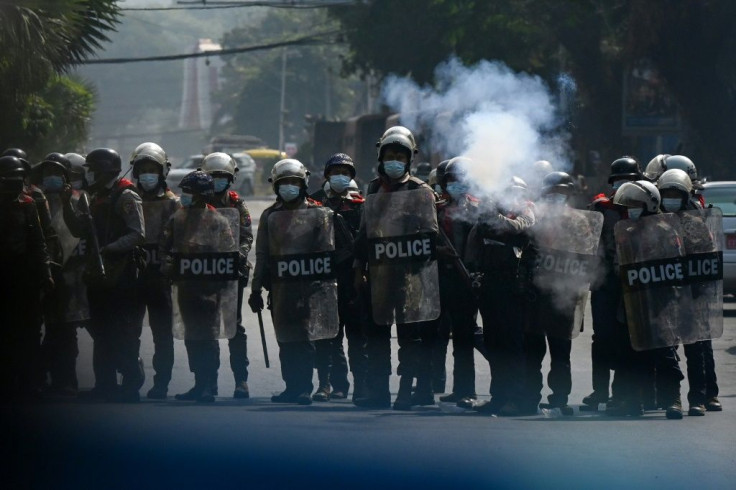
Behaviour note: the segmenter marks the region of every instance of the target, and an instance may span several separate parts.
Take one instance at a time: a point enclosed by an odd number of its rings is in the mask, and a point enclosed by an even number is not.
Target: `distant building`
[[[178,125],[179,129],[209,131],[216,109],[212,103],[212,94],[219,88],[219,72],[223,64],[219,56],[215,55],[210,57],[189,58],[185,60],[184,69],[182,100]],[[194,47],[193,53],[198,53],[221,50],[221,46],[210,39],[200,39]]]

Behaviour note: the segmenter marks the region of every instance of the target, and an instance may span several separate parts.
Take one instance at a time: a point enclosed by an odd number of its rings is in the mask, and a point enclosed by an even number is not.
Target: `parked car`
[[[723,282],[724,294],[736,294],[736,181],[715,181],[705,183],[701,192],[705,199],[706,206],[710,205],[721,209],[723,216],[723,229],[724,233],[723,256],[724,263],[723,272]]]
[[[254,180],[256,163],[247,153],[242,152],[230,155],[237,161],[238,170],[235,181],[231,188],[233,190],[244,196],[249,196],[254,194]],[[172,167],[166,179],[169,187],[176,193],[180,193],[179,184],[184,176],[200,167],[204,157],[201,153],[196,155],[192,155],[179,164]]]

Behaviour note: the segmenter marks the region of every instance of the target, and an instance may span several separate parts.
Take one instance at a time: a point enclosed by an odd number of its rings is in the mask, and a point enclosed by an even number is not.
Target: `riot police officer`
[[[0,344],[0,393],[9,398],[26,395],[35,396],[39,390],[37,371],[38,354],[40,342],[40,323],[29,313],[40,311],[39,299],[42,290],[50,291],[54,286],[46,244],[33,199],[23,193],[26,169],[19,158],[12,156],[1,156],[0,161],[0,230],[0,264],[7,287],[0,297],[0,308],[3,312],[4,324],[3,340]]]
[[[418,235],[430,243],[437,234],[435,195],[426,183],[410,175],[411,162],[418,151],[412,132],[400,125],[387,129],[378,143],[378,177],[369,183],[366,205],[356,241],[355,280],[356,291],[371,297],[371,321],[366,324],[366,346],[368,358],[366,397],[354,399],[355,405],[372,408],[388,408],[390,404],[389,379],[391,371],[391,324],[396,323],[399,346],[399,362],[400,388],[393,406],[397,410],[408,410],[415,405],[434,405],[434,390],[432,384],[432,352],[437,334],[436,320],[440,314],[436,262],[432,255],[417,254],[413,262],[398,265],[388,254],[381,254],[380,237],[390,232],[406,237],[413,243]],[[412,383],[417,378],[416,393],[412,396]]]
[[[147,142],[137,146],[131,157],[132,177],[136,179],[138,192],[141,196],[146,228],[146,242],[142,247],[145,266],[140,275],[136,308],[138,320],[142,323],[147,309],[154,346],[154,351],[152,363],[155,373],[152,387],[147,394],[148,399],[166,399],[174,361],[174,346],[172,328],[172,302],[170,281],[161,272],[158,254],[159,244],[164,226],[180,206],[178,198],[167,186],[165,179],[170,166],[166,153],[157,143]]]
[[[446,190],[447,198],[443,205],[438,206],[438,223],[447,242],[438,246],[442,316],[446,318],[452,336],[453,352],[453,388],[450,394],[440,397],[441,402],[453,402],[464,408],[471,408],[477,398],[475,387],[475,372],[474,349],[478,349],[485,358],[487,354],[483,340],[483,331],[476,321],[478,309],[475,296],[477,292],[467,271],[462,262],[465,252],[469,234],[477,217],[479,200],[471,195],[467,181],[469,168],[473,164],[470,159],[457,157],[450,160],[446,165],[441,186]],[[447,339],[443,332],[440,328],[440,337]],[[445,359],[437,359],[444,364]]]
[[[181,201],[182,208],[174,212],[165,225],[160,243],[161,267],[163,273],[175,281],[177,310],[181,319],[190,369],[195,375],[195,385],[185,393],[175,395],[175,400],[214,403],[217,372],[220,364],[219,331],[222,316],[226,315],[225,308],[234,308],[235,299],[228,303],[225,298],[229,282],[213,276],[209,277],[200,276],[193,278],[182,274],[187,271],[192,271],[192,267],[186,269],[182,264],[204,254],[221,253],[235,248],[232,226],[227,218],[206,202],[211,198],[214,187],[213,177],[202,171],[193,171],[185,176],[179,184],[182,190]],[[175,260],[175,253],[180,259]]]
[[[114,149],[100,148],[92,151],[86,157],[87,176],[92,202],[89,209],[91,221],[85,221],[81,215],[71,204],[71,188],[67,187],[63,195],[65,200],[64,217],[66,224],[75,236],[87,238],[88,244],[96,241],[99,246],[98,251],[88,246],[88,255],[91,261],[104,263],[104,272],[88,267],[89,286],[87,292],[91,316],[89,330],[94,342],[93,353],[93,367],[95,375],[95,387],[90,395],[113,401],[139,402],[139,390],[145,380],[138,357],[140,343],[141,325],[136,319],[136,293],[138,265],[136,259],[136,248],[145,242],[145,229],[142,202],[132,181],[119,177],[121,170],[121,157]],[[122,386],[118,386],[116,370],[123,374]]]
[[[606,414],[636,416],[642,413],[642,395],[646,396],[651,381],[648,373],[656,371],[658,382],[657,400],[659,405],[666,408],[667,419],[682,419],[682,408],[680,394],[680,382],[684,378],[677,362],[675,347],[668,346],[644,345],[645,351],[635,351],[633,345],[631,305],[627,304],[626,319],[628,328],[617,330],[617,376],[621,376],[621,387],[622,395],[620,403],[606,407]],[[656,259],[658,255],[682,252],[682,244],[674,229],[669,228],[667,223],[652,222],[652,226],[658,227],[648,232],[643,228],[646,223],[637,224],[642,217],[660,214],[661,197],[655,185],[645,180],[623,183],[614,196],[614,204],[625,207],[628,218],[634,224],[620,223],[616,228],[617,251],[625,239],[618,234],[625,231],[631,238],[630,247],[641,257]],[[663,288],[657,298],[659,303],[646,305],[650,308],[663,309],[675,295]],[[646,328],[646,325],[637,325],[633,328]]]
[[[616,191],[623,183],[642,179],[642,174],[638,161],[631,156],[624,156],[612,162],[608,182],[613,191],[607,195],[603,193],[596,195],[589,206],[589,210],[601,213],[603,217],[603,226],[598,251],[599,260],[597,267],[600,271],[598,278],[591,286],[591,309],[593,324],[593,332],[591,350],[593,392],[582,399],[583,405],[580,410],[597,410],[600,403],[607,403],[609,399],[609,388],[612,392],[613,398],[617,398],[617,379],[615,375],[611,385],[611,372],[614,368],[616,352],[616,332],[624,328],[617,318],[617,313],[621,305],[621,287],[617,272],[616,247],[614,237],[614,227],[619,220],[626,217],[625,210],[613,204],[613,197]]]
[[[249,398],[248,375],[247,336],[242,321],[242,306],[244,289],[247,285],[251,266],[247,258],[253,242],[250,213],[245,203],[236,192],[229,189],[235,180],[238,169],[235,160],[226,153],[216,152],[205,156],[200,168],[214,178],[214,193],[208,203],[217,208],[233,208],[238,210],[240,217],[240,238],[239,236],[241,278],[239,282],[237,320],[235,334],[228,342],[230,357],[230,365],[234,376],[235,386],[233,398]]]
[[[340,255],[334,224],[340,217],[307,196],[309,172],[301,162],[293,159],[284,159],[275,164],[270,178],[277,201],[265,210],[260,217],[256,245],[256,261],[251,293],[248,303],[254,312],[260,312],[264,307],[262,288],[269,290],[269,302],[279,347],[279,355],[285,390],[270,399],[275,403],[311,404],[312,381],[315,358],[315,341],[334,338],[338,331],[337,284],[334,275]],[[291,259],[301,257],[301,262]]]
[[[76,329],[79,325],[79,321],[87,318],[87,311],[76,300],[76,290],[79,286],[79,275],[72,272],[78,265],[74,259],[74,252],[79,240],[73,236],[63,220],[63,205],[61,194],[65,186],[71,183],[71,164],[66,156],[59,153],[50,153],[32,169],[37,183],[45,194],[61,251],[60,260],[52,269],[56,286],[53,292],[45,296],[43,306],[45,333],[42,345],[43,366],[50,376],[49,394],[67,396],[75,396],[77,392],[76,360],[78,353]]]
[[[332,398],[342,399],[347,396],[350,385],[347,377],[348,365],[343,348],[343,337],[347,335],[349,363],[354,382],[353,399],[363,397],[365,379],[366,359],[359,300],[353,289],[352,274],[352,263],[353,259],[352,254],[348,259],[342,262],[345,266],[338,273],[338,305],[340,321],[339,331],[335,338],[316,341],[316,367],[320,384],[313,397],[313,401],[326,401]],[[325,189],[310,196],[342,217],[347,229],[335,231],[345,235],[348,241],[353,241],[360,224],[360,218],[365,200],[359,193],[351,192],[351,182],[354,184],[355,166],[351,157],[343,153],[338,153],[331,156],[325,164],[323,175],[326,181]]]
[[[484,335],[491,371],[491,401],[475,408],[480,412],[508,416],[536,413],[536,407],[525,406],[523,396],[524,362],[523,340],[525,316],[524,307],[528,276],[524,269],[524,254],[529,244],[528,230],[536,223],[533,205],[529,200],[527,185],[521,178],[514,177],[501,196],[503,203],[486,202],[471,233],[473,237],[467,253],[469,270],[479,272],[482,276],[478,303],[484,326]]]

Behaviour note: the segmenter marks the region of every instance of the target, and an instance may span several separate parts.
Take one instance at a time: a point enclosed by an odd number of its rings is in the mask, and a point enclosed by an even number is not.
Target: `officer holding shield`
[[[363,216],[355,247],[355,286],[360,295],[369,291],[372,318],[366,325],[366,343],[368,359],[366,396],[353,401],[358,406],[373,408],[388,408],[390,404],[389,379],[391,371],[391,325],[396,323],[399,346],[399,362],[398,373],[401,377],[399,391],[393,407],[397,410],[410,410],[413,405],[434,405],[434,392],[432,384],[432,352],[437,334],[436,320],[440,315],[438,276],[434,248],[438,230],[435,208],[435,194],[426,183],[409,174],[411,163],[418,150],[412,134],[407,128],[396,126],[387,130],[378,142],[378,177],[369,184]],[[416,392],[412,396],[412,383],[417,378]]]
[[[248,303],[254,312],[260,312],[264,307],[262,288],[269,290],[269,303],[278,342],[282,376],[286,386],[283,392],[270,398],[275,403],[295,403],[301,405],[311,405],[312,380],[315,361],[315,341],[334,338],[338,331],[337,284],[335,273],[339,266],[335,231],[335,221],[341,218],[327,208],[307,197],[308,171],[302,163],[292,158],[278,161],[273,167],[270,180],[276,195],[276,202],[265,210],[260,218],[256,243],[256,264]]]

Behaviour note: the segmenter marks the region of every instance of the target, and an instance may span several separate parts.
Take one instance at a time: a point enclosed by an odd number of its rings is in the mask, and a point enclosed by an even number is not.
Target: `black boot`
[[[413,378],[407,375],[403,375],[400,379],[400,384],[399,391],[393,405],[393,409],[405,411],[411,410],[412,404],[412,388]]]
[[[678,396],[668,404],[667,403],[666,410],[666,419],[678,420],[683,418],[682,404],[680,396]]]

